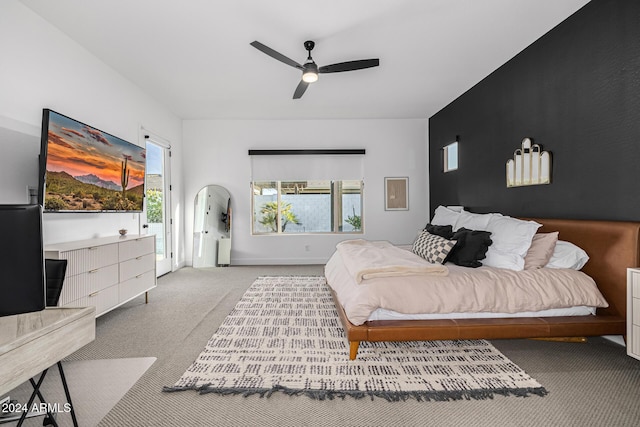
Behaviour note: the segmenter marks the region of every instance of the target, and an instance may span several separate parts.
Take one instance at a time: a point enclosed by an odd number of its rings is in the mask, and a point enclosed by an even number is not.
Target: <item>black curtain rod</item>
[[[289,149],[261,150],[252,149],[248,150],[248,155],[320,155],[365,155],[365,149]]]

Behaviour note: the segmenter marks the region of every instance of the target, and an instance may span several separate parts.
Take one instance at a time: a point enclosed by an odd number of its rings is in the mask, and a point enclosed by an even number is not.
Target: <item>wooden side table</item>
[[[47,308],[41,311],[10,316],[0,317],[0,397],[26,381],[31,381],[34,391],[27,407],[31,407],[37,394],[42,403],[43,398],[39,391],[39,387],[49,367],[58,364],[68,401],[71,405],[69,393],[59,361],[95,339],[95,306],[84,308]],[[32,378],[42,372],[37,385]],[[22,424],[27,413],[23,412],[18,425]],[[76,426],[75,415],[71,404],[72,417]],[[0,420],[6,423],[7,417]]]

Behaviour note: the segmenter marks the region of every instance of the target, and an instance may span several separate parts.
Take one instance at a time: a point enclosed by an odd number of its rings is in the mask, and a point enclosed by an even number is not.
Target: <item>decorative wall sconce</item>
[[[507,187],[513,187],[534,185],[547,184],[551,183],[551,153],[542,150],[540,145],[532,143],[531,138],[524,138],[520,148],[514,151],[514,158],[507,161],[506,166],[506,173]]]

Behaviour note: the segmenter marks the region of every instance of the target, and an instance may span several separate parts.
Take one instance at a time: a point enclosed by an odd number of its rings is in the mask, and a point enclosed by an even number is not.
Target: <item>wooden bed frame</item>
[[[559,231],[559,239],[574,243],[586,251],[591,258],[582,270],[594,279],[609,304],[608,308],[598,309],[595,316],[507,318],[485,319],[408,320],[369,321],[357,327],[349,322],[332,289],[333,298],[350,344],[350,359],[355,360],[360,341],[403,341],[426,340],[477,339],[537,338],[577,337],[626,334],[626,268],[640,266],[640,222],[550,219],[527,218],[543,224],[539,232]]]

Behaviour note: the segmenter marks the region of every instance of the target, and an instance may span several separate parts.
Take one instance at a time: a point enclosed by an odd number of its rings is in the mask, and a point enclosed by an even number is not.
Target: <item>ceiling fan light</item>
[[[312,70],[308,70],[304,72],[302,76],[302,80],[307,83],[312,83],[317,81],[318,79],[318,73]]]

